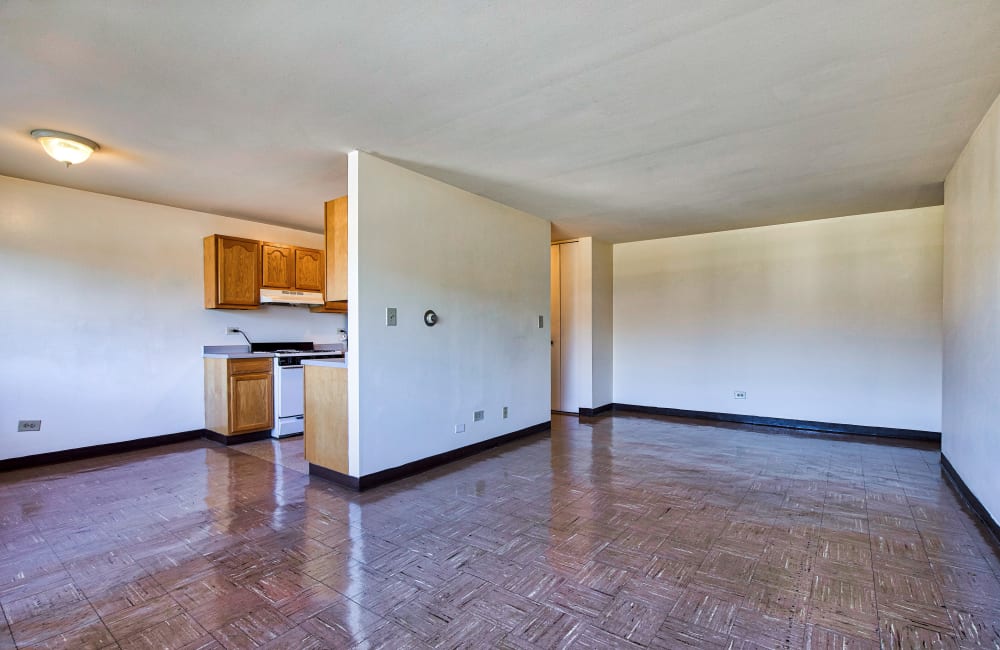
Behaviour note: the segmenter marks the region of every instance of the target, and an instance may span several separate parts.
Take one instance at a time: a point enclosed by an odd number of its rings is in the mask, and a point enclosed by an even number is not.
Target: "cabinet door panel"
[[[268,373],[238,375],[230,377],[230,427],[233,434],[268,429],[273,426],[273,392],[272,375]]]
[[[293,263],[292,247],[264,242],[262,246],[262,257],[263,261],[262,268],[262,286],[267,288],[290,289],[293,284]]]
[[[260,273],[259,266],[260,246],[259,242],[225,237],[218,237],[218,292],[220,305],[247,306],[259,306]]]
[[[315,249],[295,248],[295,288],[304,291],[323,291],[323,277],[325,269],[323,263],[323,252]]]

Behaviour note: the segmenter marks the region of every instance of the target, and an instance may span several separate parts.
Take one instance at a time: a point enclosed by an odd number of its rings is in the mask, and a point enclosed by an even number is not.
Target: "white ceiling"
[[[941,203],[943,178],[1000,88],[1000,3],[996,0],[653,0],[648,2],[531,0],[271,1],[0,0],[0,174],[320,231],[323,201],[346,192],[346,151],[360,149],[553,221],[556,237],[592,235],[615,242]],[[66,169],[45,156],[27,134],[33,127],[71,131],[99,141],[105,149],[82,167]]]

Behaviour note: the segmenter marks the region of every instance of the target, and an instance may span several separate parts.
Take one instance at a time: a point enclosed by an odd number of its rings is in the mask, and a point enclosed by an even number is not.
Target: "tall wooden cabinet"
[[[329,256],[326,267],[326,279],[327,287],[326,300],[330,302],[339,301],[347,301],[348,297],[347,275],[348,269],[348,196],[343,196],[325,203],[325,226],[326,248]]]
[[[206,419],[205,428],[223,438],[222,442],[233,442],[236,436],[244,438],[249,434],[269,431],[273,426],[273,358],[205,358],[205,397]]]
[[[348,196],[343,196],[325,203],[325,240],[326,249],[325,272],[325,305],[313,308],[314,311],[347,313],[348,287],[347,279],[348,271]]]
[[[204,239],[204,259],[205,307],[212,309],[259,309],[261,273],[260,269],[261,245],[259,241],[220,235],[212,235]]]

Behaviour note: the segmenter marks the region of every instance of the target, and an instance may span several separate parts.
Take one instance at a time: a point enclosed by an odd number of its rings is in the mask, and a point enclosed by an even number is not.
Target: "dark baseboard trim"
[[[613,411],[648,413],[674,417],[788,428],[800,430],[894,438],[940,442],[941,436],[940,432],[847,424],[810,421],[760,416],[721,413],[614,403]]]
[[[546,431],[551,428],[551,421],[547,421],[526,428],[432,456],[360,477],[349,476],[317,465],[309,464],[309,474],[326,479],[348,488],[360,491],[368,489],[407,477],[443,465],[522,438]]]
[[[579,407],[579,416],[592,417],[612,410],[613,404],[609,403],[598,407],[592,408]]]
[[[229,436],[220,434],[214,431],[205,430],[204,437],[209,440],[226,446],[268,439],[271,435],[271,429],[252,432],[242,434],[230,435]]]
[[[0,471],[14,470],[91,458],[137,450],[201,438],[206,432],[205,428],[188,431],[78,448],[32,455],[18,458],[0,459]]]
[[[1000,524],[992,518],[989,512],[978,498],[971,491],[945,455],[941,452],[941,471],[966,503],[992,535],[995,544],[1000,548]]]
[[[360,490],[360,481],[358,477],[354,477],[325,467],[309,463],[309,473],[310,475],[319,477],[353,490]]]

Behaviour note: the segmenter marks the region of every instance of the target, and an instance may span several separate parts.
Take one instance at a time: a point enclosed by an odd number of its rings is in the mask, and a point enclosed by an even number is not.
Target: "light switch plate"
[[[542,329],[543,327],[544,329],[544,316],[539,314],[538,319],[538,328]]]
[[[397,308],[391,307],[386,308],[386,326],[392,327],[397,325]]]

